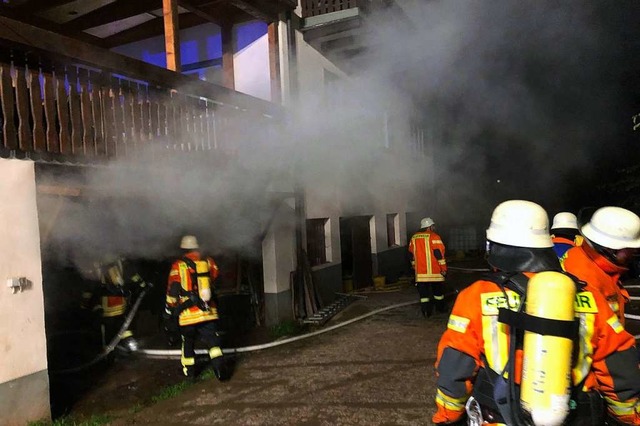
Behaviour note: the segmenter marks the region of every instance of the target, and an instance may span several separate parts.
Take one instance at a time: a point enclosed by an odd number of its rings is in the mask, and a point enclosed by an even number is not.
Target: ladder
[[[303,320],[304,323],[318,325],[323,325],[331,318],[355,301],[362,299],[367,299],[367,296],[342,293],[334,293],[338,296],[334,302],[323,308],[313,315]]]

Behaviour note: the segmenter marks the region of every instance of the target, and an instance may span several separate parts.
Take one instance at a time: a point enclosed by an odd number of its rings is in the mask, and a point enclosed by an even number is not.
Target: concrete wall
[[[0,424],[23,424],[30,420],[49,417],[49,401],[47,367],[47,354],[45,329],[39,227],[38,222],[34,164],[28,161],[0,159],[0,197],[3,201],[0,205],[0,286]],[[6,280],[15,277],[25,277],[29,283],[27,288],[14,294],[6,285]]]
[[[267,25],[258,21],[253,21],[236,25],[233,32],[235,89],[240,92],[271,101],[271,86],[270,82]],[[222,50],[220,27],[214,24],[209,23],[180,30],[181,60],[183,65],[214,59],[221,58]],[[166,59],[164,37],[160,36],[117,47],[112,51],[163,67],[166,67]],[[200,77],[217,84],[221,84],[221,70],[203,73]]]
[[[267,325],[273,325],[292,318],[292,312],[290,278],[290,273],[296,268],[295,247],[295,214],[293,197],[282,201],[280,206],[275,213],[270,226],[262,244],[264,291],[265,295],[265,320]]]

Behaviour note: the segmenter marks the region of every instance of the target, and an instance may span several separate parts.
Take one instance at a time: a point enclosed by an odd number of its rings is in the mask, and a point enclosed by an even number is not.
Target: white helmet
[[[546,211],[539,205],[530,201],[520,200],[509,200],[498,205],[493,212],[490,225],[486,232],[487,240],[494,242],[512,246],[532,248],[551,248],[553,245],[548,228],[548,217]]]
[[[560,212],[554,216],[552,225],[550,230],[559,229],[578,229],[577,221],[577,217],[573,213],[567,212]]]
[[[182,237],[182,238],[180,246],[181,249],[185,249],[189,250],[198,249],[199,247],[198,242],[195,236],[191,235],[186,235]]]
[[[421,219],[420,225],[421,229],[424,228],[426,228],[434,225],[435,224],[432,218],[428,217]]]
[[[585,238],[599,245],[610,249],[617,250],[627,248],[640,248],[640,218],[634,213],[624,208],[608,206],[598,209],[593,215],[588,223],[581,228],[581,232]]]

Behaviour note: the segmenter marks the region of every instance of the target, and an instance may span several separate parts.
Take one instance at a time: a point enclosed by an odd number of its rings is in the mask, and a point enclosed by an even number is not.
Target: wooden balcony
[[[92,161],[132,155],[146,148],[155,148],[155,152],[180,150],[189,151],[211,151],[230,147],[229,133],[248,122],[269,127],[275,125],[282,113],[279,106],[232,90],[113,53],[78,40],[0,16],[0,156],[71,161]]]

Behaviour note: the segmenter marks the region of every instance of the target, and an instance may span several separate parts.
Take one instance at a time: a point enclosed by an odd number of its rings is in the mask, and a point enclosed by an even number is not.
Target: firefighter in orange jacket
[[[588,284],[590,288],[597,289],[605,297],[613,311],[617,314],[622,324],[624,324],[624,305],[629,301],[629,293],[622,285],[620,279],[621,275],[628,271],[628,266],[640,247],[640,219],[634,212],[618,207],[603,207],[596,211],[588,223],[583,226],[581,230],[584,240],[581,246],[573,248],[567,251],[561,260],[561,264],[565,270]]]
[[[195,343],[198,338],[205,342],[209,348],[208,354],[213,366],[214,371],[218,379],[225,380],[229,377],[221,347],[221,340],[218,327],[218,312],[213,284],[220,272],[213,258],[201,256],[197,239],[191,235],[187,235],[182,238],[180,247],[183,251],[183,256],[174,262],[169,273],[166,300],[165,319],[171,321],[177,321],[182,339],[182,354],[181,361],[184,375],[191,379],[196,377]]]
[[[120,329],[126,318],[132,292],[138,289],[145,288],[148,284],[136,270],[132,264],[125,259],[111,254],[106,254],[100,262],[96,262],[91,273],[92,277],[90,288],[82,293],[82,307],[100,316],[100,323],[103,347],[108,346]],[[120,352],[126,354],[138,351],[138,345],[131,330],[124,330],[120,336],[121,340],[116,347]]]
[[[421,219],[420,230],[413,235],[410,240],[408,249],[411,255],[411,264],[415,273],[415,281],[420,298],[421,309],[423,316],[428,317],[432,314],[434,305],[431,300],[431,296],[435,301],[435,307],[438,312],[446,312],[446,307],[444,293],[444,283],[447,270],[447,266],[445,256],[445,246],[440,236],[435,231],[435,222],[429,217]]]
[[[518,309],[529,279],[540,271],[560,271],[548,230],[548,218],[543,208],[534,203],[521,200],[510,200],[498,205],[493,213],[487,233],[488,260],[494,271],[484,279],[475,282],[458,295],[445,331],[438,345],[436,366],[437,372],[436,412],[432,419],[435,424],[463,424],[466,416],[465,406],[469,407],[470,418],[482,417],[480,424],[522,424],[515,415],[523,411],[514,411],[518,401],[513,394],[518,393],[522,367],[522,336],[499,318],[501,311],[512,312]],[[571,398],[575,406],[565,424],[604,425],[605,404],[611,417],[624,424],[640,424],[638,397],[640,393],[640,379],[633,337],[625,331],[600,293],[578,288],[574,313],[579,322],[576,338],[577,357],[572,361],[571,378],[573,386]],[[555,402],[569,403],[569,398]]]
[[[579,235],[579,231],[577,223],[577,218],[573,213],[567,212],[560,212],[554,216],[551,227],[552,241],[554,245],[554,250],[559,258],[560,258],[571,248],[581,244],[583,238]]]

